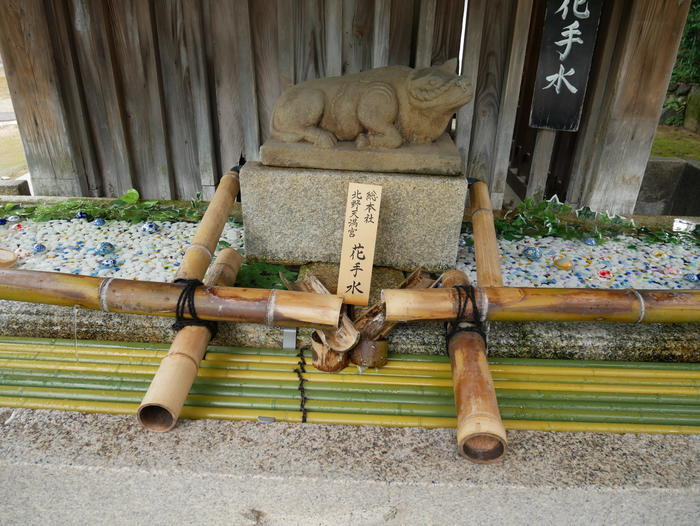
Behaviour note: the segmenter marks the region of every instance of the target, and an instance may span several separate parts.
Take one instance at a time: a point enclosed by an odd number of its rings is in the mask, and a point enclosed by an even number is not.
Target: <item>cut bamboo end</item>
[[[4,249],[0,249],[0,268],[7,268],[11,267],[15,264],[17,260],[17,256],[11,251]]]
[[[385,366],[388,360],[388,341],[384,340],[373,341],[362,339],[358,345],[351,351],[350,356],[351,363],[364,367],[372,368]]]
[[[493,463],[502,459],[507,449],[507,441],[504,427],[500,418],[496,419],[489,415],[484,415],[476,417],[471,416],[467,424],[458,428],[457,442],[460,455],[474,462],[481,463]]]
[[[348,366],[350,353],[346,352],[336,352],[329,346],[322,331],[314,331],[311,336],[312,355],[313,365],[316,369],[326,372],[337,372]]]
[[[174,428],[177,421],[177,416],[165,407],[160,405],[151,403],[151,404],[142,405],[138,408],[137,415],[138,421],[143,427],[151,431],[158,432],[167,432]]]

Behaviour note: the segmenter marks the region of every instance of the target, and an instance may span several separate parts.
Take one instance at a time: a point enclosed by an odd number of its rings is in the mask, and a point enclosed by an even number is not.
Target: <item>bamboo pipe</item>
[[[201,280],[208,268],[226,222],[229,216],[239,189],[239,176],[237,171],[229,171],[224,174],[197,228],[191,244],[187,249],[177,273],[176,279],[196,279]]]
[[[469,187],[475,256],[477,272],[477,282],[479,286],[502,287],[503,283],[499,262],[500,258],[493,218],[493,214],[489,194],[489,189],[486,183],[479,181]]]
[[[477,463],[489,463],[499,461],[505,453],[507,446],[506,432],[501,420],[493,381],[490,373],[486,356],[486,344],[482,336],[474,332],[456,332],[448,341],[448,350],[451,361],[454,393],[457,416],[457,438],[458,450],[461,455]],[[462,271],[448,271],[443,276],[443,285],[450,288],[460,285],[469,285],[468,279]]]
[[[635,290],[540,288],[508,287],[475,287],[475,296],[482,320],[499,321],[556,321],[560,322],[585,321],[644,323],[700,322],[700,290]],[[455,320],[459,310],[459,298],[457,292],[451,288],[417,290],[384,289],[382,293],[386,306],[387,321],[404,321]],[[465,313],[468,320],[473,318],[471,304]]]
[[[90,309],[113,312],[167,316],[175,316],[177,300],[184,285],[176,284],[96,277],[37,271],[0,269],[0,299],[68,306],[80,306]],[[336,296],[277,290],[203,286],[197,288],[194,295],[197,313],[201,319],[220,321],[247,322],[287,326],[307,326],[319,328],[337,328],[340,318],[342,299]]]
[[[162,360],[158,369],[137,411],[137,419],[142,426],[152,431],[165,432],[174,428],[186,399],[199,370],[199,366],[205,354],[212,335],[208,327],[200,326],[186,326],[177,333],[166,356]],[[243,259],[236,250],[228,248],[221,251],[214,264],[210,267],[204,282],[210,286],[234,284]],[[194,275],[185,268],[185,275]]]
[[[339,328],[335,329],[322,331],[318,330],[313,331],[311,335],[312,358],[314,367],[325,372],[336,372],[345,368],[349,362],[349,351],[357,344],[360,338],[360,334],[344,311],[341,316]],[[301,282],[291,283],[280,273],[279,277],[288,289],[305,292],[313,292],[319,294],[331,294],[318,278],[309,272],[307,272]]]
[[[357,346],[350,352],[350,360],[357,365],[367,367],[382,367],[387,364],[388,356],[388,342],[384,339],[395,327],[396,323],[386,321],[384,303],[380,301],[374,305],[355,321],[355,327],[360,331],[361,339]],[[434,282],[424,276],[421,268],[417,268],[399,285],[399,289],[426,288],[432,286]]]

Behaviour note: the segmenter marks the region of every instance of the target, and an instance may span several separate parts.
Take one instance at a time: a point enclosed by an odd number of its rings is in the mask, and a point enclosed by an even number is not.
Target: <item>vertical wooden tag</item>
[[[381,186],[354,183],[350,183],[348,193],[341,253],[337,295],[342,297],[346,303],[354,305],[367,305],[369,301],[369,296],[381,199]]]

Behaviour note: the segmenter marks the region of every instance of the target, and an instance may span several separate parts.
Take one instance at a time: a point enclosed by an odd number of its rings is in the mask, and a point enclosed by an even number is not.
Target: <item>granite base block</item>
[[[425,270],[440,271],[453,267],[455,263],[467,189],[467,180],[461,176],[436,176],[270,167],[250,162],[240,172],[246,255],[248,259],[291,264],[303,264],[309,262],[338,262],[340,256],[347,191],[350,182],[382,186],[382,197],[374,265],[410,270],[422,265]]]

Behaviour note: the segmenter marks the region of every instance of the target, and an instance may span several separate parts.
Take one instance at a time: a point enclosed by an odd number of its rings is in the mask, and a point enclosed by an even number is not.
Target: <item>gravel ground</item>
[[[103,225],[83,219],[37,222],[27,221],[19,225],[11,221],[0,227],[0,247],[15,251],[19,257],[17,268],[65,272],[97,276],[113,276],[130,279],[169,281],[173,279],[180,261],[195,232],[197,224],[180,222],[146,223],[132,224],[120,221],[108,221]],[[648,244],[632,237],[624,237],[598,245],[590,245],[578,240],[565,240],[552,237],[517,241],[499,240],[505,285],[515,286],[626,288],[690,288],[700,286],[700,281],[690,281],[700,273],[700,247],[687,245]],[[476,281],[473,247],[461,240],[457,267],[467,273],[472,280]],[[235,248],[243,248],[243,228],[227,222],[222,238]]]

